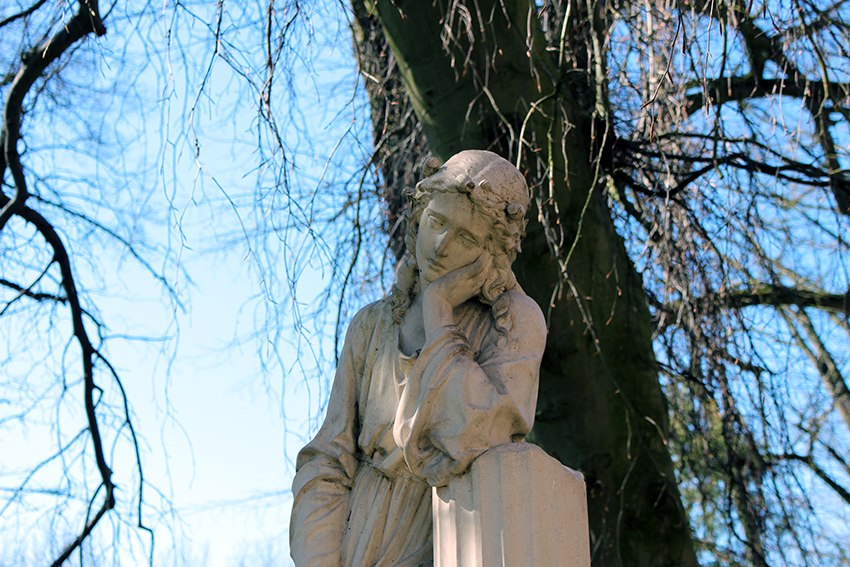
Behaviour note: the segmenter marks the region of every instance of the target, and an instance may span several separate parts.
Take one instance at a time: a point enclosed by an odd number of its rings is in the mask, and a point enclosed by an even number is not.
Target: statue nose
[[[444,256],[448,247],[449,239],[447,235],[447,230],[437,235],[435,242],[435,254],[439,256]]]

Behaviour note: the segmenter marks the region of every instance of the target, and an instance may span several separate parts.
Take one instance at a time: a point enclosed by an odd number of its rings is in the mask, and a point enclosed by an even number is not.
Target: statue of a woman
[[[453,475],[462,475],[477,456],[495,446],[522,440],[532,427],[537,396],[539,367],[545,343],[545,322],[538,305],[520,290],[511,268],[523,237],[529,193],[524,178],[511,163],[491,152],[470,150],[458,153],[418,184],[407,214],[406,253],[400,263],[391,296],[363,308],[354,318],[347,332],[324,423],[317,435],[299,454],[293,488],[294,499],[290,532],[291,553],[298,567],[414,567],[432,564],[431,486],[444,486]]]

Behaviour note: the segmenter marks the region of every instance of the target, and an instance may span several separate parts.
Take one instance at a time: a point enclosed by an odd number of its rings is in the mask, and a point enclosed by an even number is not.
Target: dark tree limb
[[[816,463],[812,455],[802,455],[794,453],[786,453],[776,456],[780,459],[800,462],[806,464],[813,473],[831,488],[846,502],[850,505],[850,491],[844,487],[835,480],[822,468]]]
[[[723,140],[737,150],[720,153],[690,153],[680,150],[664,150],[664,142],[687,140],[714,144],[714,136],[685,132],[668,132],[657,137],[654,143],[633,141],[618,137],[613,146],[618,166],[626,168],[635,168],[645,172],[667,175],[669,171],[668,165],[652,165],[651,160],[660,160],[662,164],[679,163],[686,172],[690,168],[698,168],[682,174],[677,186],[679,192],[700,176],[723,165],[753,173],[767,174],[788,182],[817,187],[830,187],[830,172],[814,164],[793,159],[783,154],[775,148],[751,138],[728,138]],[[665,189],[649,194],[668,195],[669,191]],[[760,156],[757,160],[752,154]]]
[[[25,297],[39,301],[52,301],[60,303],[67,302],[65,297],[53,294],[33,291],[33,288],[37,282],[34,283],[26,287],[24,287],[17,283],[0,277],[0,286],[6,287],[15,291],[19,294],[15,299],[11,300],[8,304],[12,303],[20,297]],[[1,316],[8,306],[2,309],[0,311]]]
[[[782,78],[760,79],[750,75],[740,76],[721,77],[705,80],[700,86],[701,90],[687,95],[685,105],[686,114],[691,115],[707,105],[722,105],[728,102],[735,102],[778,95],[809,100],[822,101],[831,97],[833,93],[850,93],[850,83],[828,82],[825,89],[824,82],[814,82],[790,78]]]
[[[46,301],[48,300],[60,303],[63,303],[67,300],[63,297],[52,294],[31,291],[40,282],[47,273],[52,263],[52,259],[45,267],[36,279],[30,285],[25,288],[22,286],[4,278],[0,278],[0,285],[17,291],[18,295],[6,303],[6,304],[0,311],[0,316],[4,315],[13,304],[23,297],[27,297],[39,301]]]
[[[2,28],[18,20],[18,19],[25,18],[33,13],[38,10],[41,6],[45,4],[47,0],[39,0],[28,8],[22,11],[12,15],[0,21],[0,28]]]
[[[831,187],[831,182],[829,173],[812,165],[780,157],[781,163],[770,163],[754,158],[742,151],[716,156],[692,156],[675,154],[642,147],[636,144],[618,144],[627,148],[637,155],[668,161],[678,161],[696,167],[681,175],[674,186],[657,189],[649,188],[636,181],[627,182],[640,193],[654,197],[669,197],[681,193],[702,176],[725,166],[755,174],[769,175],[780,181],[815,187]],[[629,166],[645,172],[664,174],[663,170],[641,164],[633,158]]]
[[[733,310],[754,306],[786,307],[791,306],[802,308],[817,308],[824,311],[834,313],[850,314],[850,292],[843,294],[835,294],[798,287],[789,287],[771,284],[758,284],[745,288],[722,292],[710,293],[688,300],[687,305],[697,313],[703,313],[712,309]],[[660,327],[665,328],[676,323],[677,319],[676,314],[680,313],[683,307],[683,301],[672,301],[665,303],[655,301],[654,306],[665,313],[674,314],[674,317],[663,317],[659,319]]]
[[[112,472],[106,460],[104,446],[96,413],[95,394],[97,387],[94,380],[94,358],[103,359],[91,342],[83,320],[86,311],[82,308],[68,252],[61,238],[48,220],[35,210],[24,205],[14,213],[35,228],[53,250],[53,262],[59,266],[63,287],[66,293],[66,300],[71,312],[73,337],[80,346],[83,370],[84,398],[86,418],[95,456],[96,466],[101,478],[101,486],[105,492],[103,502],[94,515],[88,519],[81,533],[68,545],[52,565],[58,566],[65,562],[89,535],[105,514],[115,506],[114,491],[115,487],[111,478]],[[9,201],[8,197],[0,195],[0,205],[7,206]]]
[[[736,308],[759,305],[776,306],[783,306],[794,305],[800,307],[814,307],[824,310],[850,314],[850,292],[842,294],[834,294],[808,289],[768,284],[760,284],[749,288],[700,297],[696,300],[699,305],[718,304],[726,308]]]
[[[96,467],[100,477],[100,485],[93,495],[92,507],[102,488],[103,492],[102,501],[93,514],[88,516],[80,533],[64,549],[52,564],[58,566],[65,562],[83,543],[107,512],[115,506],[114,485],[112,479],[112,471],[106,460],[103,441],[96,412],[95,394],[98,389],[94,379],[94,360],[100,356],[91,341],[84,323],[85,311],[82,307],[67,247],[49,220],[25,204],[29,194],[24,170],[17,147],[21,132],[24,100],[34,84],[52,63],[59,59],[70,47],[91,33],[100,36],[107,33],[99,13],[98,0],[80,0],[78,11],[57,33],[22,55],[22,65],[11,84],[3,114],[3,127],[0,139],[3,143],[3,155],[0,161],[0,179],[5,179],[6,168],[10,171],[15,193],[10,197],[0,192],[0,232],[12,216],[17,216],[36,229],[53,251],[52,263],[58,264],[67,304],[70,310],[72,325],[72,336],[80,347],[83,375],[85,412],[88,432],[91,438]]]
[[[67,296],[67,302],[71,312],[73,337],[80,346],[83,370],[85,412],[94,452],[96,465],[101,478],[101,486],[105,492],[103,502],[94,515],[86,523],[82,531],[63,551],[53,565],[61,565],[81,545],[104,515],[115,506],[114,491],[115,487],[112,481],[112,472],[106,460],[104,446],[96,413],[95,402],[94,359],[99,356],[88,335],[83,319],[85,312],[81,305],[69,256],[63,241],[49,221],[36,211],[24,205],[15,214],[33,226],[45,239],[52,249],[54,254],[53,260],[59,267],[62,279],[62,285]]]
[[[80,0],[78,12],[54,35],[48,38],[31,50],[22,54],[22,66],[14,78],[7,97],[3,117],[3,130],[2,135],[4,159],[0,166],[0,179],[5,178],[5,170],[8,166],[15,188],[15,192],[12,198],[5,203],[0,211],[0,232],[4,228],[11,216],[22,207],[29,196],[26,179],[17,146],[21,133],[23,103],[32,86],[48,67],[76,42],[91,33],[101,36],[105,34],[106,30],[100,18],[97,0]]]

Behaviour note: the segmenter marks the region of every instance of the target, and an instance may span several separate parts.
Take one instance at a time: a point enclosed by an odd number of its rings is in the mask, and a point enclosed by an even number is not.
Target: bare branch
[[[4,228],[11,216],[23,206],[29,195],[26,181],[17,146],[20,137],[24,99],[34,83],[50,65],[75,43],[90,33],[100,36],[105,34],[106,30],[100,18],[97,0],[80,0],[78,12],[55,34],[22,56],[23,64],[12,83],[6,101],[3,118],[3,130],[2,134],[4,161],[0,165],[0,178],[5,177],[5,167],[9,168],[15,187],[14,196],[4,204],[0,213],[0,232]]]
[[[31,291],[37,282],[35,282],[27,287],[24,287],[12,281],[0,277],[0,285],[11,289],[19,293],[18,297],[8,302],[7,306],[2,310],[0,310],[0,316],[7,309],[9,305],[15,301],[20,297],[27,297],[39,301],[52,301],[60,303],[65,303],[67,298],[53,294]]]
[[[12,15],[0,21],[0,29],[10,24],[19,19],[27,17],[33,13],[46,3],[46,0],[38,0],[37,2],[25,10]]]
[[[831,294],[820,291],[801,288],[795,288],[769,284],[758,284],[745,289],[735,290],[704,296],[696,299],[696,303],[700,305],[714,304],[721,305],[725,308],[737,308],[760,305],[779,306],[794,305],[800,307],[816,307],[823,310],[850,314],[850,292],[843,294]]]
[[[839,367],[832,355],[824,344],[805,311],[801,309],[795,313],[790,313],[786,310],[782,310],[783,315],[798,345],[806,354],[816,367],[826,387],[829,391],[849,431],[850,431],[850,389],[840,372]],[[806,333],[805,339],[800,333],[790,319],[793,317]]]
[[[97,352],[91,342],[84,324],[83,317],[85,313],[80,303],[73,271],[66,247],[51,223],[40,214],[25,205],[16,211],[17,215],[30,224],[43,236],[54,252],[54,261],[58,264],[62,277],[62,285],[67,295],[67,302],[71,312],[73,335],[81,349],[83,373],[85,410],[97,466],[105,493],[103,502],[95,515],[89,520],[79,536],[67,546],[54,565],[61,565],[79,546],[91,532],[106,512],[115,506],[114,487],[112,480],[112,472],[106,461],[100,428],[95,409],[95,392],[97,388],[94,379],[94,362]],[[0,197],[0,201],[5,201],[6,197]]]
[[[101,21],[96,0],[80,0],[77,14],[53,36],[44,41],[22,57],[23,63],[11,86],[4,111],[2,139],[4,143],[3,161],[0,165],[0,175],[5,175],[5,167],[9,168],[15,187],[15,193],[12,199],[0,193],[0,231],[13,215],[17,215],[36,229],[53,250],[53,261],[60,267],[61,279],[72,320],[72,334],[81,350],[83,373],[85,412],[97,467],[104,492],[103,501],[93,516],[88,518],[79,535],[67,546],[54,563],[60,566],[82,544],[106,513],[114,507],[115,501],[111,470],[107,463],[95,406],[94,360],[97,352],[91,342],[83,320],[85,312],[81,304],[70,259],[64,243],[50,222],[38,212],[26,206],[25,202],[29,196],[26,179],[17,148],[21,127],[23,102],[31,87],[47,68],[75,43],[90,33],[102,36],[106,31]]]
[[[802,455],[794,453],[786,453],[776,456],[780,459],[796,461],[804,463],[811,469],[813,473],[831,488],[846,502],[850,505],[850,491],[836,481],[822,468],[816,463],[812,455]]]
[[[820,101],[829,100],[833,93],[846,93],[850,92],[850,83],[829,82],[825,90],[823,82],[814,82],[791,78],[773,78],[767,79],[757,78],[752,75],[706,79],[702,85],[702,89],[687,95],[684,109],[689,116],[708,105],[722,105],[728,102],[740,102],[749,99],[776,96],[790,97],[804,99],[808,101]]]

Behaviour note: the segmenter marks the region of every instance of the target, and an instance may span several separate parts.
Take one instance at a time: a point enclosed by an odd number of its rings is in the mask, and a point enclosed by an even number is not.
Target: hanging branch
[[[797,344],[815,366],[825,386],[832,397],[834,403],[846,426],[850,431],[850,391],[838,364],[823,342],[807,313],[802,308],[797,311],[782,310],[781,313]],[[805,338],[792,321],[792,319],[797,322],[805,333]]]
[[[0,178],[4,179],[7,167],[13,182],[14,194],[10,197],[0,191],[0,232],[14,215],[34,227],[52,249],[52,260],[59,268],[66,301],[70,310],[72,322],[72,335],[80,347],[84,386],[84,400],[88,431],[92,441],[96,465],[101,480],[93,498],[103,489],[103,501],[94,513],[89,512],[86,523],[77,537],[66,546],[53,565],[58,566],[65,562],[83,543],[106,513],[114,507],[115,501],[112,473],[105,456],[104,446],[96,413],[95,393],[98,388],[94,380],[94,359],[100,355],[93,345],[84,324],[85,311],[81,304],[67,248],[49,220],[25,204],[29,196],[25,174],[17,147],[21,134],[24,101],[31,88],[51,64],[57,60],[71,47],[89,34],[103,35],[107,32],[101,20],[97,0],[79,0],[79,10],[59,31],[22,55],[22,65],[12,82],[6,101],[3,117],[3,129],[0,135],[3,151],[0,161]]]

